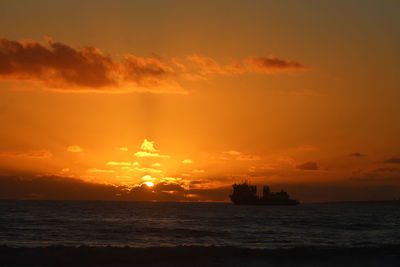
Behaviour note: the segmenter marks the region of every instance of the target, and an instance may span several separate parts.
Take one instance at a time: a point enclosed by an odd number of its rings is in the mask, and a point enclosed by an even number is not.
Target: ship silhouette
[[[287,192],[283,191],[277,192],[270,192],[269,186],[263,186],[263,195],[258,197],[257,193],[257,189],[256,185],[250,185],[246,182],[245,182],[241,184],[232,184],[233,192],[230,198],[233,203],[237,205],[298,205],[300,202],[297,200],[290,198]]]

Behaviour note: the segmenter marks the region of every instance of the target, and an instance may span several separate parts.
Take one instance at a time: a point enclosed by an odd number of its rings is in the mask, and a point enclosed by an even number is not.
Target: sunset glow
[[[144,182],[142,183],[149,187],[153,187],[154,185],[154,183],[152,182]]]
[[[173,1],[169,4],[160,2],[158,9],[146,1],[103,1],[95,2],[63,1],[32,3],[21,6],[15,1],[3,1],[0,5],[0,176],[19,181],[69,182],[83,187],[104,186],[105,193],[81,193],[95,199],[185,201],[228,201],[232,183],[246,181],[259,185],[267,184],[278,190],[285,188],[295,197],[307,202],[335,200],[393,198],[400,194],[399,85],[398,63],[399,53],[398,14],[394,14],[396,3],[384,5],[371,1],[366,4],[291,1],[292,16],[283,2],[255,1],[251,3],[222,1]],[[43,191],[22,190],[15,193],[15,199],[47,199],[53,190],[43,186]],[[61,190],[67,198],[73,193]]]

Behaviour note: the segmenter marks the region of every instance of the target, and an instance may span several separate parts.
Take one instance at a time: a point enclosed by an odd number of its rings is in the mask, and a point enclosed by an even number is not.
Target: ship
[[[263,195],[258,197],[257,192],[257,185],[251,185],[245,182],[241,184],[233,184],[233,193],[229,196],[232,202],[237,205],[297,205],[301,203],[298,200],[292,199],[289,197],[288,193],[282,190],[279,192],[271,192],[269,186],[263,186]]]

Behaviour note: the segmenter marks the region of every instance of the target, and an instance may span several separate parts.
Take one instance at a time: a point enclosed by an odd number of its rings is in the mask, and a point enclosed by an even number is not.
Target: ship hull
[[[237,199],[232,196],[230,196],[232,202],[236,205],[250,205],[269,206],[292,206],[300,204],[300,202],[296,200],[292,199],[283,200],[277,199],[251,199],[253,200],[246,199],[248,200],[241,199]]]

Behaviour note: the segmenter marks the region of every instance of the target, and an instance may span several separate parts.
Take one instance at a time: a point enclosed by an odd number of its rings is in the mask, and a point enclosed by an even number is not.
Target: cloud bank
[[[56,176],[38,176],[26,174],[24,175],[0,175],[0,199],[36,199],[59,200],[91,200],[148,201],[229,201],[228,197],[231,192],[231,187],[227,186],[212,188],[193,188],[187,189],[176,183],[158,183],[152,188],[145,185],[137,186],[130,188],[122,186],[117,187],[110,185],[98,184],[86,182],[78,179]],[[341,201],[358,200],[367,200],[390,199],[400,194],[400,186],[392,184],[386,185],[373,185],[359,184],[355,185],[331,184],[273,184],[273,191],[283,188],[292,196],[305,202]],[[192,181],[193,186],[203,181]]]
[[[69,91],[73,90],[106,91],[141,91],[164,92],[179,92],[183,90],[180,86],[169,79],[173,71],[161,61],[155,58],[141,58],[130,54],[124,56],[122,60],[116,61],[96,47],[75,48],[58,42],[49,42],[45,44],[32,41],[12,41],[1,37],[0,42],[0,80],[18,80],[38,82],[50,89]]]
[[[236,75],[248,73],[271,74],[282,72],[296,72],[310,69],[296,60],[282,59],[271,56],[266,57],[260,56],[250,56],[241,61],[236,61],[226,65],[221,64],[212,58],[194,54],[184,58],[174,58],[166,60],[162,60],[156,57],[140,57],[130,54],[124,55],[120,60],[116,60],[96,47],[89,46],[77,48],[58,42],[49,41],[45,43],[33,41],[15,41],[0,37],[0,80],[7,81],[19,81],[30,82],[49,90],[67,92],[109,92],[118,93],[135,91],[136,92],[167,93],[184,94],[188,92],[180,85],[179,80],[192,80],[196,79],[205,80],[211,75]]]

